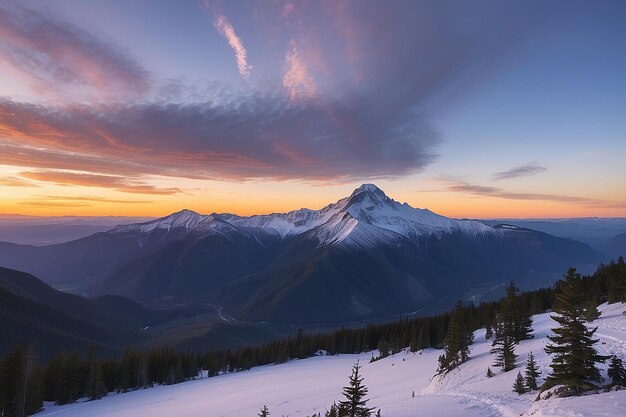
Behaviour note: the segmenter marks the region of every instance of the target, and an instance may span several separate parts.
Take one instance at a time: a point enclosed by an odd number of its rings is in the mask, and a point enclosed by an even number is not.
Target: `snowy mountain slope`
[[[535,338],[521,343],[516,350],[519,357],[518,368],[504,374],[493,366],[494,378],[486,378],[486,368],[493,365],[494,355],[489,354],[490,343],[484,339],[484,329],[476,332],[475,342],[471,348],[471,360],[445,376],[432,378],[441,351],[430,349],[414,354],[406,351],[369,364],[370,354],[332,356],[290,361],[286,364],[265,366],[243,372],[117,395],[110,395],[102,400],[65,406],[52,406],[37,416],[74,417],[96,415],[104,417],[133,416],[167,417],[174,414],[188,417],[213,416],[237,417],[255,415],[265,403],[273,415],[305,416],[322,411],[335,400],[340,399],[341,386],[345,385],[353,363],[360,359],[365,383],[369,389],[370,406],[381,407],[383,416],[394,417],[481,417],[546,416],[613,417],[626,415],[626,390],[581,397],[546,400],[535,402],[536,392],[520,395],[513,393],[511,387],[518,370],[522,370],[528,352],[533,351],[544,375],[549,371],[549,358],[543,350],[547,335],[555,324],[547,313],[534,316]],[[626,303],[600,306],[602,317],[595,322],[601,343],[597,345],[601,354],[614,354],[626,359],[626,315],[621,313],[626,309]]]

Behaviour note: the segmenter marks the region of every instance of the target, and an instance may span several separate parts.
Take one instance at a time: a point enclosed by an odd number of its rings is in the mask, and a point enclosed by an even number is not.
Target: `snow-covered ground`
[[[324,410],[335,400],[339,400],[342,386],[346,384],[352,366],[358,359],[363,366],[362,371],[369,389],[370,405],[380,407],[385,417],[437,417],[518,416],[523,415],[542,416],[611,417],[626,416],[626,390],[581,397],[547,400],[534,402],[537,392],[519,395],[512,392],[512,386],[518,370],[523,370],[528,352],[533,351],[544,377],[549,370],[549,358],[543,350],[550,330],[555,324],[546,313],[534,317],[535,338],[521,343],[517,348],[518,369],[505,373],[492,366],[494,355],[489,354],[490,342],[484,339],[484,330],[477,331],[471,353],[471,360],[442,378],[433,376],[440,351],[430,349],[419,353],[403,352],[369,364],[371,354],[327,356],[291,361],[285,364],[258,367],[248,371],[110,396],[101,400],[64,406],[51,406],[37,416],[74,417],[97,416],[101,417],[142,416],[156,417],[255,416],[263,405],[267,404],[272,416],[307,416]],[[593,324],[598,326],[597,335],[601,342],[597,346],[601,354],[615,354],[626,360],[626,325],[625,304],[601,305],[602,317]],[[491,378],[485,377],[488,366],[497,374]],[[602,366],[604,377],[606,366]]]

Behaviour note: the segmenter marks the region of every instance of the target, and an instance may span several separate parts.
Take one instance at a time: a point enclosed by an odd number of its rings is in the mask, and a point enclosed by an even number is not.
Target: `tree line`
[[[100,358],[94,348],[85,354],[77,352],[60,352],[45,364],[38,364],[35,346],[17,347],[0,360],[0,415],[22,417],[38,411],[45,400],[64,405],[85,397],[92,400],[101,398],[110,392],[122,392],[149,387],[155,384],[174,384],[206,375],[210,376],[246,370],[254,367],[322,354],[354,354],[379,349],[380,357],[388,356],[408,346],[413,352],[429,347],[444,349],[439,361],[439,372],[444,373],[469,359],[469,347],[474,330],[485,327],[488,338],[493,338],[493,352],[497,353],[495,365],[507,371],[515,367],[514,345],[527,338],[532,337],[530,316],[563,305],[563,294],[568,284],[567,278],[554,286],[520,294],[512,281],[509,285],[506,296],[498,302],[483,302],[478,305],[458,303],[451,312],[418,318],[406,318],[386,324],[371,324],[359,329],[342,329],[332,332],[298,336],[257,346],[200,353],[184,352],[165,347],[141,352],[128,349],[119,357]],[[609,302],[626,301],[626,266],[621,256],[618,261],[600,265],[593,275],[582,277],[574,272],[577,292],[584,295],[582,311],[590,311],[607,298]],[[557,358],[560,339],[552,339]]]

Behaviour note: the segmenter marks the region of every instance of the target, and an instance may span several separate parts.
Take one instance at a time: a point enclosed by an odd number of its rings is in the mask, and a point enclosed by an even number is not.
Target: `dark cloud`
[[[150,103],[129,105],[81,106],[58,108],[0,100],[0,145],[14,152],[0,156],[0,163],[41,168],[76,169],[80,166],[116,175],[123,173],[136,175],[155,174],[193,178],[230,179],[271,178],[276,179],[346,179],[397,176],[418,171],[434,159],[434,148],[440,137],[419,114],[409,110],[364,128],[369,121],[352,125],[350,119],[367,119],[368,109],[341,101],[330,104],[336,116],[328,113],[328,108],[312,103],[291,104],[285,95],[262,95],[256,94],[219,104],[210,102],[185,105],[166,103]]]
[[[37,172],[21,172],[20,176],[33,180],[48,182],[54,183],[58,185],[73,185],[91,187],[100,187],[113,189],[121,192],[141,194],[166,195],[176,194],[182,192],[177,188],[160,188],[123,177],[115,176],[108,176],[91,174],[56,171],[39,171]]]
[[[530,163],[512,168],[511,169],[494,174],[494,178],[498,180],[515,178],[520,177],[529,176],[533,175],[547,171],[547,168],[541,166],[536,163]]]
[[[148,90],[150,83],[148,73],[127,54],[115,46],[103,41],[89,32],[64,21],[60,21],[49,15],[24,8],[12,2],[0,3],[0,63],[17,78],[22,78],[38,91],[44,94],[53,94],[59,97],[66,95],[68,90],[85,88],[97,92],[100,98],[140,94]]]

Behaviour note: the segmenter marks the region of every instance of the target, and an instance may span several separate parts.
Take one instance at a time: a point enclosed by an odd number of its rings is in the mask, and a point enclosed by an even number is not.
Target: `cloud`
[[[154,201],[144,200],[130,200],[114,199],[102,197],[94,196],[64,196],[42,195],[36,197],[41,199],[46,202],[50,202],[51,201],[55,202],[64,201],[77,202],[84,201],[82,202],[112,203],[119,204],[117,203],[128,204],[144,204],[151,203]]]
[[[385,2],[364,0],[355,2],[301,2],[284,18],[281,2],[258,5],[252,12],[256,21],[274,33],[255,32],[277,41],[268,46],[264,58],[277,73],[277,78],[256,89],[251,82],[242,93],[223,86],[188,100],[190,87],[177,85],[162,97],[97,105],[43,105],[0,99],[0,164],[27,167],[32,170],[81,171],[97,175],[128,178],[149,185],[147,177],[155,175],[214,180],[242,180],[259,179],[339,182],[399,177],[417,173],[434,161],[441,136],[428,117],[434,104],[472,86],[496,67],[502,51],[507,51],[521,29],[532,30],[518,9],[523,6],[493,3],[493,8],[465,7],[453,14],[440,2]],[[215,26],[235,51],[240,72],[246,78],[250,72],[244,45],[223,13],[215,13]],[[181,90],[183,98],[171,98]]]
[[[221,15],[216,18],[215,26],[221,35],[225,37],[231,47],[235,52],[237,62],[238,70],[243,78],[248,79],[252,68],[252,66],[247,63],[247,52],[240,37],[236,33],[233,27],[225,15]]]
[[[29,181],[26,181],[22,179],[15,177],[10,176],[8,177],[0,178],[0,186],[4,186],[27,187],[38,187],[37,185]]]
[[[587,206],[612,207],[616,206],[621,208],[625,203],[618,203],[597,199],[577,196],[543,193],[529,193],[511,192],[495,187],[485,186],[445,180],[442,180],[447,183],[446,190],[456,192],[487,196],[512,200],[518,200],[541,201],[584,205]]]
[[[177,188],[159,188],[136,181],[130,180],[124,177],[99,175],[82,173],[77,173],[58,171],[37,171],[33,172],[23,172],[18,175],[32,180],[50,182],[58,185],[62,185],[110,188],[121,192],[141,194],[166,195],[176,194],[182,192]]]
[[[282,6],[281,10],[281,14],[283,18],[286,18],[295,13],[296,8],[294,3],[288,2]]]
[[[114,176],[133,176],[160,175],[191,178],[240,180],[269,178],[281,180],[288,179],[352,181],[356,179],[393,177],[418,172],[435,158],[434,149],[440,137],[425,119],[411,109],[405,109],[393,115],[379,115],[372,107],[369,99],[327,102],[324,107],[308,102],[293,104],[286,95],[264,95],[255,93],[244,97],[221,98],[218,105],[214,101],[184,105],[169,103],[112,104],[95,107],[88,106],[56,107],[0,100],[0,163],[49,170],[78,170]],[[106,181],[108,186],[115,187],[119,185],[108,178],[97,181]]]
[[[295,41],[292,39],[290,48],[285,57],[285,67],[283,79],[283,86],[288,89],[290,100],[294,101],[300,99],[309,99],[315,97],[317,90],[315,82],[302,56],[302,52],[298,50]]]
[[[97,93],[99,98],[118,96],[124,97],[141,95],[150,88],[150,79],[147,71],[138,64],[126,53],[115,46],[103,41],[92,34],[68,22],[59,20],[48,14],[43,14],[12,3],[0,4],[0,65],[10,72],[14,77],[25,81],[37,92],[67,99],[68,93]]]
[[[509,179],[533,175],[547,171],[547,168],[540,166],[536,163],[532,162],[527,164],[512,168],[508,170],[500,172],[494,174],[494,179],[498,180]]]
[[[47,195],[39,195],[27,200],[18,202],[21,205],[26,205],[36,207],[66,207],[70,208],[77,207],[91,207],[97,204],[105,203],[108,204],[146,204],[153,203],[153,201],[145,200],[136,200],[114,199],[96,196],[69,196]]]

